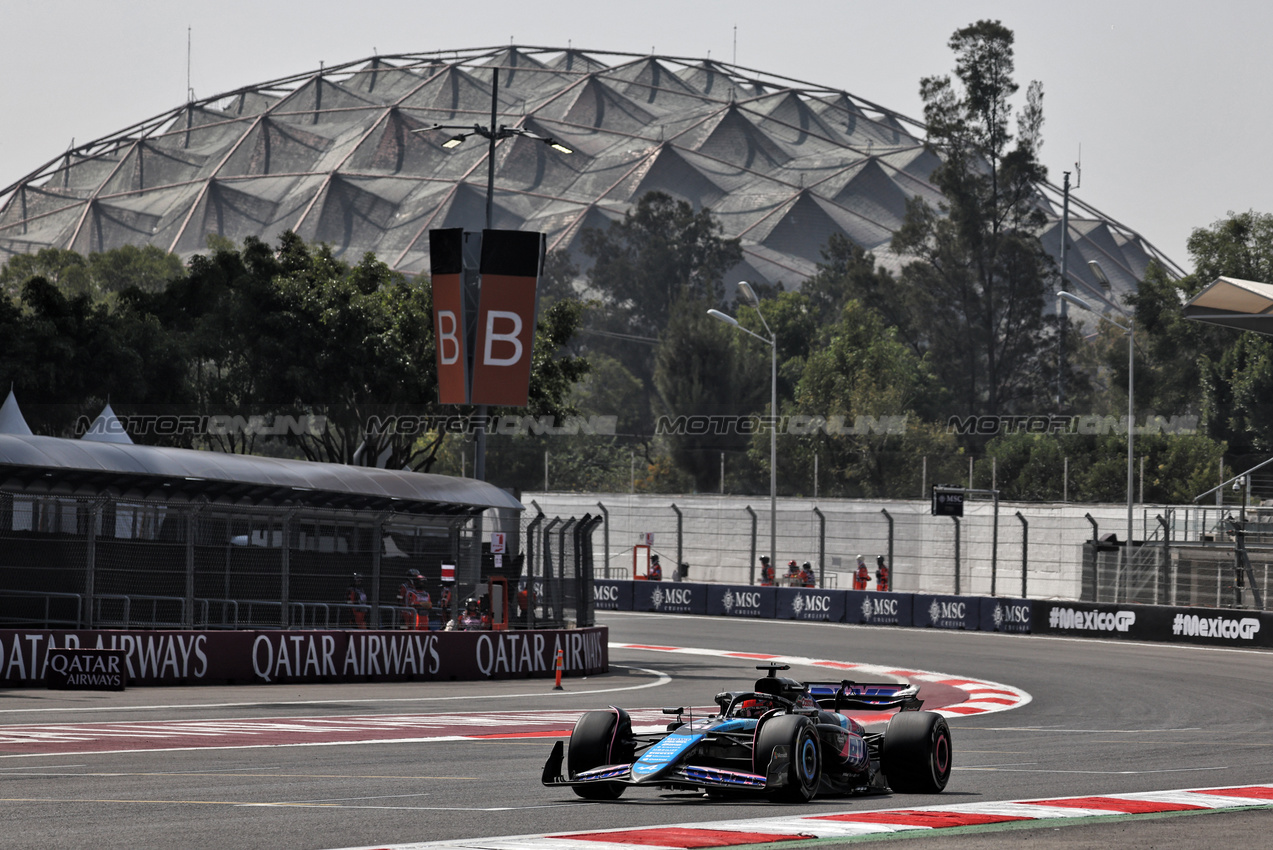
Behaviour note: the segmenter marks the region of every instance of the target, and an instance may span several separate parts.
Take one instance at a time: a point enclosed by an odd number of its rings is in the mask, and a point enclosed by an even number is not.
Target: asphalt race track
[[[952,804],[1273,784],[1273,653],[967,632],[599,612],[613,643],[703,649],[706,654],[612,647],[610,675],[567,681],[557,693],[549,680],[427,684],[156,688],[84,693],[24,689],[0,690],[0,848],[348,848],[802,815],[851,813]],[[835,660],[1003,683],[1028,694],[1029,701],[1010,710],[950,717],[956,766],[945,794],[822,799],[797,807],[749,801],[721,802],[690,794],[631,789],[616,803],[590,803],[539,784],[540,771],[552,743],[582,710],[616,704],[630,709],[709,704],[716,691],[742,688],[755,676],[754,661],[724,655],[745,652]],[[1266,808],[1169,816],[1149,815],[900,834],[892,840],[922,841],[922,847],[1139,847],[1197,845],[1267,846],[1273,813]],[[787,675],[808,679],[853,676],[798,666]],[[957,698],[933,684],[923,695],[943,705]]]

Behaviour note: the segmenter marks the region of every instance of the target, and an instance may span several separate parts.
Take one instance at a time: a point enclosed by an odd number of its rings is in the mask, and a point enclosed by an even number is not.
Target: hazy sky
[[[4,34],[0,69],[0,190],[61,153],[75,140],[83,144],[186,102],[187,29],[193,29],[190,83],[197,98],[370,55],[496,45],[509,43],[714,58],[844,91],[913,117],[922,117],[917,85],[921,76],[949,73],[954,61],[946,42],[954,30],[982,18],[998,19],[1015,32],[1017,81],[1042,80],[1045,92],[1044,161],[1054,182],[1082,156],[1082,182],[1075,195],[1141,234],[1187,271],[1193,268],[1184,245],[1191,231],[1237,211],[1273,212],[1273,173],[1265,162],[1273,76],[1273,7],[1250,0],[1068,0],[1061,2],[742,0],[727,3],[690,0],[483,2],[203,0],[0,0]]]

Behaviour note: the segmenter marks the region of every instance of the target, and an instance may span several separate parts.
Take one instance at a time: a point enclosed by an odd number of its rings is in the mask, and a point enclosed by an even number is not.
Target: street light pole
[[[554,139],[515,127],[497,126],[499,67],[493,67],[490,123],[486,128],[479,125],[437,125],[412,132],[419,133],[440,130],[459,130],[466,131],[451,136],[442,146],[449,149],[459,146],[472,134],[488,139],[488,167],[485,212],[485,226],[487,230],[493,229],[493,202],[495,167],[495,150],[497,141],[515,136],[522,136],[542,142],[561,153],[570,154],[572,150]],[[475,440],[474,478],[481,481],[486,480],[486,423],[488,412],[487,405],[481,404],[476,409],[477,420]]]
[[[1128,390],[1126,500],[1127,504],[1127,552],[1129,557],[1133,532],[1134,478],[1134,316],[1128,316],[1128,323],[1124,325],[1099,312],[1085,300],[1067,291],[1057,292],[1058,297],[1094,314],[1098,318],[1107,322],[1124,331],[1128,340]]]
[[[776,545],[776,433],[778,425],[777,388],[776,336],[768,325],[759,308],[759,300],[751,286],[746,282],[739,282],[738,287],[745,300],[754,307],[769,337],[763,337],[740,325],[736,319],[716,309],[709,309],[708,314],[714,318],[732,326],[770,346],[771,350],[771,394],[770,439],[770,514],[771,524],[770,567],[776,571],[777,566]]]

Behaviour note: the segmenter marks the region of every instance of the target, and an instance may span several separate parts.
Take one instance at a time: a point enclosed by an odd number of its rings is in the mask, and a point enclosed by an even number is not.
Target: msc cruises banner
[[[591,675],[608,671],[608,628],[598,627],[572,630],[435,632],[431,631],[180,631],[0,630],[0,686],[47,685],[50,672],[63,665],[64,649],[106,649],[121,652],[127,685],[291,683],[312,682],[496,679],[554,677],[557,651],[562,651],[564,675]]]
[[[710,585],[638,580],[630,582],[632,589],[632,610],[642,612],[678,613],[685,614],[706,614],[708,591],[714,587]]]
[[[776,588],[746,585],[711,585],[708,594],[707,613],[711,615],[773,619],[775,615]]]
[[[860,591],[847,591],[845,622],[854,624],[900,626],[907,627],[912,626],[912,595],[903,593]]]
[[[633,610],[633,598],[632,581],[620,580],[602,580],[594,580],[594,607],[598,610],[612,610],[629,611]]]
[[[776,614],[777,618],[837,622],[844,622],[847,596],[848,591],[810,588],[784,588],[776,588]]]
[[[980,598],[973,597],[915,594],[913,598],[913,625],[918,627],[977,630],[980,626]]]

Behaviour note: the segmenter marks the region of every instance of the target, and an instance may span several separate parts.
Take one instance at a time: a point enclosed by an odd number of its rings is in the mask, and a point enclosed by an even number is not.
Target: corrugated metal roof
[[[278,504],[291,503],[322,507],[343,507],[421,513],[471,513],[490,508],[523,509],[519,501],[503,490],[485,482],[442,475],[186,449],[83,441],[43,436],[0,434],[0,485],[15,481],[24,487],[73,492],[148,489],[186,500],[242,501]]]

